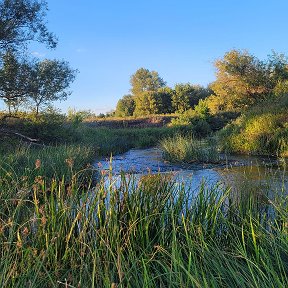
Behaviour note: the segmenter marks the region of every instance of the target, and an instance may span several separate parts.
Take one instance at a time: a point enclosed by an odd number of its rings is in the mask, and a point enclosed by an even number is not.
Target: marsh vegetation
[[[27,51],[28,44],[33,40],[54,49],[57,43],[55,35],[46,30],[46,1],[20,0],[18,1],[0,1],[0,97],[8,111],[0,112],[0,287],[259,287],[288,287],[288,213],[287,206],[288,104],[288,61],[285,55],[274,53],[262,61],[246,51],[232,50],[215,62],[216,80],[206,87],[189,83],[179,83],[169,88],[156,71],[140,68],[130,77],[131,93],[120,98],[115,111],[96,116],[88,111],[69,110],[66,116],[51,106],[54,101],[65,100],[70,94],[69,88],[77,73],[64,60],[34,59]],[[112,159],[113,155],[125,152],[132,148],[155,147],[161,147],[164,157],[171,165],[186,164],[213,165],[221,163],[221,153],[239,153],[249,155],[264,155],[274,160],[265,172],[264,180],[269,176],[268,185],[259,177],[262,166],[256,166],[257,177],[240,178],[236,181],[229,165],[223,171],[227,179],[207,186],[206,178],[194,185],[176,181],[172,174],[152,171],[140,176],[121,172],[116,182],[111,166],[107,169],[91,164],[99,161],[104,156]],[[238,176],[254,175],[251,170],[240,170]]]

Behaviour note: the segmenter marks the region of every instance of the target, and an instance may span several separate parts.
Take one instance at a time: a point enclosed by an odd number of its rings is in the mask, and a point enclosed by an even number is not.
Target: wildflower
[[[35,164],[35,169],[39,169],[41,166],[41,160],[40,159],[36,159]]]

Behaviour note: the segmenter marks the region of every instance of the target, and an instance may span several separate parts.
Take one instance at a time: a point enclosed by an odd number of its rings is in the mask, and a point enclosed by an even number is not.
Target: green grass
[[[193,137],[188,135],[184,136],[177,134],[171,137],[163,139],[160,143],[160,147],[162,150],[164,159],[171,162],[190,163],[194,162],[207,163],[217,163],[221,160],[215,143],[211,143],[211,141],[205,140],[199,140]]]
[[[104,178],[94,187],[82,187],[73,176],[69,182],[64,179],[43,180],[27,187],[28,194],[16,193],[0,181],[0,190],[8,192],[1,195],[0,204],[0,287],[66,287],[131,287],[287,287],[288,281],[287,198],[282,190],[278,197],[269,199],[266,192],[261,195],[261,201],[250,191],[239,191],[241,198],[235,196],[233,190],[216,185],[210,189],[202,185],[197,195],[181,186],[176,186],[170,176],[154,175],[143,176],[138,184],[133,177],[122,176],[119,184],[110,177],[110,185],[104,184]]]
[[[270,188],[260,189],[250,184],[233,189],[218,185],[208,188],[203,184],[197,193],[175,183],[170,175],[145,175],[138,182],[131,176],[122,176],[119,182],[109,175],[95,183],[95,170],[88,165],[95,157],[123,152],[131,148],[152,146],[162,139],[169,137],[171,148],[180,146],[186,152],[186,161],[211,161],[216,154],[215,145],[178,135],[171,139],[176,132],[188,133],[178,128],[121,129],[93,128],[80,124],[74,127],[61,127],[70,135],[68,139],[56,132],[52,147],[28,147],[20,143],[16,149],[9,146],[7,139],[0,160],[0,287],[170,287],[288,287],[288,231],[287,192],[284,187],[275,194]],[[171,159],[179,159],[179,151]]]

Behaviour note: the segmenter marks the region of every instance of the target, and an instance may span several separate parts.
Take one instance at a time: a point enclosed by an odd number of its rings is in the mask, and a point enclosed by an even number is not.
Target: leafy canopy
[[[47,8],[47,4],[45,1],[25,0],[2,0],[0,3],[0,49],[5,50],[9,48],[23,48],[28,42],[33,41],[44,43],[51,48],[56,48],[57,40],[54,34],[48,31],[44,20],[46,15]]]

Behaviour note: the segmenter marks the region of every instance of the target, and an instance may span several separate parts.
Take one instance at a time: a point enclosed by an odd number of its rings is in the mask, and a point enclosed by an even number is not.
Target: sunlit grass
[[[47,179],[27,187],[30,194],[16,194],[0,181],[0,189],[6,191],[0,199],[0,287],[69,287],[270,287],[284,287],[288,285],[287,199],[283,189],[277,198],[268,197],[268,191],[263,191],[261,201],[250,191],[237,191],[242,194],[240,202],[231,189],[218,185],[209,188],[202,185],[196,195],[182,186],[176,186],[171,176],[151,175],[143,176],[138,184],[133,176],[122,175],[120,182],[115,182],[108,174],[108,178],[100,180],[96,186],[91,185],[92,177],[85,187],[76,181],[74,176],[69,179]],[[5,181],[5,174],[1,179]]]
[[[221,160],[215,144],[211,143],[207,140],[199,140],[191,136],[184,136],[177,134],[171,137],[163,139],[160,143],[160,147],[162,150],[164,159],[173,162],[177,162],[190,163],[194,162],[207,163],[217,163]]]

